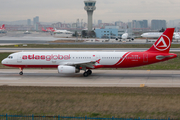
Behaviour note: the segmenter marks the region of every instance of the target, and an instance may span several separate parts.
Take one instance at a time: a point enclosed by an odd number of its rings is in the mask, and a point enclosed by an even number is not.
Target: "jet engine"
[[[80,71],[81,70],[73,66],[71,66],[59,65],[58,68],[58,73],[65,74],[79,73]]]

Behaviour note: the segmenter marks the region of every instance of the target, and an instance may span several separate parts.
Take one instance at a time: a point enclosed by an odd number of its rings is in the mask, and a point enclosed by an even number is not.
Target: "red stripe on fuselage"
[[[3,64],[3,65],[11,67],[24,68],[56,68],[60,65],[17,65],[7,64]]]
[[[115,65],[119,64],[123,59],[129,52],[125,53]]]

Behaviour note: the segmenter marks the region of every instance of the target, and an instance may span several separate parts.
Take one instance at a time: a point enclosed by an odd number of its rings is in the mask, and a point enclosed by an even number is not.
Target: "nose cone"
[[[141,37],[144,37],[145,35],[146,34],[142,34]]]
[[[1,64],[5,65],[4,64],[6,63],[4,58],[1,62]]]

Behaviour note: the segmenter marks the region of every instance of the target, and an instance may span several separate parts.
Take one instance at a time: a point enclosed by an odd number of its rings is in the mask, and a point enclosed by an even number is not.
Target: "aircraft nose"
[[[3,66],[6,62],[6,60],[4,58],[1,62],[2,65],[3,63]]]

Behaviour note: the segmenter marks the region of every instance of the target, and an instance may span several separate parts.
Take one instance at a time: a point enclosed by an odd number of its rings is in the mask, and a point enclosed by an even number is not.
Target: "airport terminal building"
[[[95,29],[96,37],[99,38],[109,38],[118,36],[118,29]]]
[[[119,29],[119,27],[117,26],[106,26],[105,29],[95,29],[96,37],[99,38],[113,38],[117,37],[122,36],[122,34],[127,30],[123,29]]]

